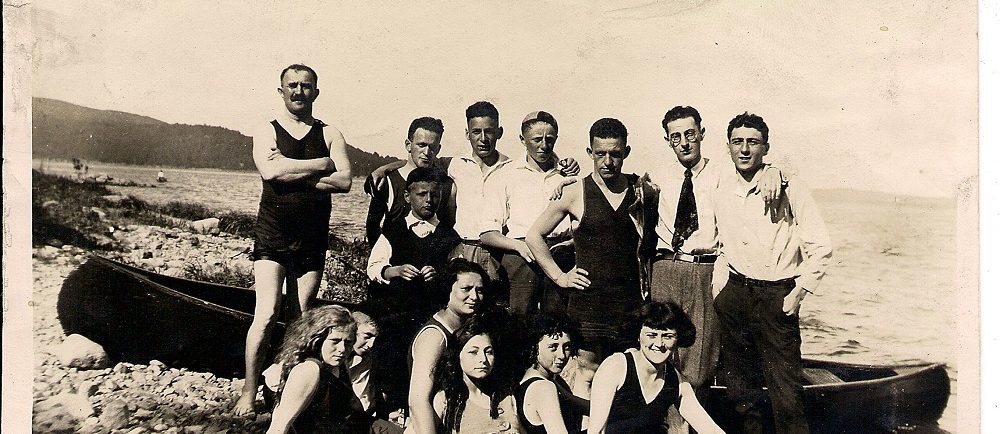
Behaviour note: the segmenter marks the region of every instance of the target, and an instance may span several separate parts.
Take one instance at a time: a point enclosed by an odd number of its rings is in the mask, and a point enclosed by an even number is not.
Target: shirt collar
[[[734,166],[733,170],[733,174],[735,181],[734,194],[741,197],[747,197],[758,188],[759,181],[764,171],[762,168],[756,172],[754,176],[750,181],[746,181],[738,170],[737,171]]]
[[[559,167],[558,163],[553,165],[553,168],[547,171],[539,171],[529,162],[530,158],[526,151],[521,157],[511,163],[514,168],[521,169],[525,169],[540,173],[549,173],[553,171],[557,171]],[[557,162],[560,160],[557,154],[553,153],[552,158]]]
[[[416,216],[411,209],[411,212],[405,216],[405,221],[408,229],[414,225],[421,221],[425,221],[430,224],[436,229],[440,222],[436,214],[431,219],[427,220],[423,220]]]

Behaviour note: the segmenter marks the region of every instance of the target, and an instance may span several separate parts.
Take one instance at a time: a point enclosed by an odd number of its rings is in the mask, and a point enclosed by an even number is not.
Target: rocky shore
[[[33,248],[34,370],[32,432],[59,433],[229,433],[264,432],[270,415],[264,414],[249,418],[234,418],[229,410],[242,384],[242,379],[219,378],[211,374],[176,369],[153,360],[147,365],[121,363],[113,364],[97,356],[89,369],[73,367],[66,352],[81,351],[72,342],[68,343],[57,318],[56,305],[59,291],[66,276],[90,254],[87,250],[72,245],[46,246]],[[113,258],[161,273],[183,275],[193,270],[212,272],[228,269],[247,272],[252,265],[245,254],[250,244],[249,240],[222,233],[199,233],[195,230],[136,225],[129,225],[112,232],[111,237],[120,248],[101,253]]]

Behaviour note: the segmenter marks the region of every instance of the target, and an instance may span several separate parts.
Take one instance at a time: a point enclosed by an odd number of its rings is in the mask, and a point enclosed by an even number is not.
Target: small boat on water
[[[162,275],[119,263],[99,256],[92,256],[66,278],[60,293],[57,306],[60,321],[66,334],[81,334],[102,345],[113,360],[141,363],[156,359],[170,366],[210,372],[227,377],[241,377],[243,373],[244,345],[254,306],[253,290]],[[944,365],[936,363],[897,365],[852,364],[817,360],[805,360],[803,373],[807,413],[813,432],[884,432],[898,428],[935,423],[945,409],[950,393],[950,382]],[[713,385],[709,397],[709,407],[715,419],[725,426],[735,420],[731,405],[725,399],[725,385]],[[283,322],[276,331],[272,348],[276,348],[284,329]],[[358,306],[338,302],[352,310]],[[320,300],[321,305],[335,302]]]

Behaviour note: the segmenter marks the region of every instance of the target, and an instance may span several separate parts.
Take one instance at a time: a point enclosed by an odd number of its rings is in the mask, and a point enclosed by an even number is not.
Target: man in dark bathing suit
[[[346,143],[340,130],[312,117],[313,104],[319,94],[317,75],[311,67],[295,63],[280,73],[281,86],[277,89],[284,102],[285,111],[254,135],[253,159],[264,183],[257,221],[253,254],[256,301],[253,320],[246,339],[245,382],[233,412],[238,415],[253,413],[263,359],[267,352],[280,303],[283,283],[289,297],[296,300],[294,311],[298,314],[307,309],[317,293],[325,263],[331,207],[330,193],[346,193],[351,187],[351,166],[346,154]]]
[[[622,165],[630,150],[627,144],[627,129],[617,119],[605,118],[595,122],[590,131],[590,144],[587,150],[593,161],[595,171],[582,181],[568,186],[559,200],[550,203],[527,232],[526,242],[538,264],[550,279],[563,288],[571,289],[566,314],[579,323],[582,337],[579,360],[582,369],[593,372],[618,339],[617,329],[642,302],[642,262],[639,257],[640,247],[652,240],[656,202],[655,192],[635,175],[622,173]],[[579,222],[574,238],[577,266],[566,272],[560,269],[551,256],[545,238],[567,215]]]

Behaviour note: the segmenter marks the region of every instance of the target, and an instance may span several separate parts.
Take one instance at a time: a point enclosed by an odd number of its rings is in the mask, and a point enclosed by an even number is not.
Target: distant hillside
[[[48,98],[33,98],[33,158],[78,158],[106,162],[154,166],[161,165],[178,167],[252,170],[254,166],[251,153],[252,139],[237,131],[215,126],[200,125],[170,124],[145,116],[110,110],[98,110]],[[355,174],[363,176],[385,163],[396,159],[371,153],[349,146],[348,153]]]

